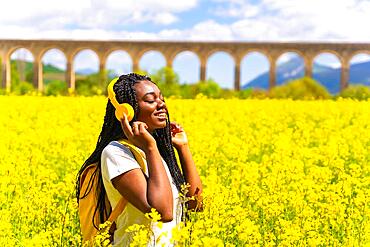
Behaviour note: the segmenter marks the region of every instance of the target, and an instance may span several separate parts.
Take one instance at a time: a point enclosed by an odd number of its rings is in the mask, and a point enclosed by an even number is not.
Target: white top
[[[113,209],[122,197],[118,190],[115,189],[111,181],[114,178],[133,169],[141,169],[130,149],[117,141],[112,141],[103,149],[101,157],[101,164],[103,183],[107,192],[107,196]],[[182,208],[179,198],[179,194],[166,163],[162,157],[162,161],[172,188],[173,200],[173,220],[170,222],[163,223],[162,229],[158,228],[154,223],[151,227],[154,234],[154,237],[157,242],[153,241],[154,239],[148,240],[147,246],[170,246],[170,240],[172,236],[171,231],[181,220]],[[134,224],[150,225],[150,220],[146,218],[144,214],[134,206],[128,202],[124,210],[117,218],[116,223],[117,228],[114,234],[114,241],[113,246],[128,246],[132,240],[131,234],[124,231],[129,227]],[[146,168],[146,176],[148,177],[147,166]],[[145,167],[147,164],[145,161]]]

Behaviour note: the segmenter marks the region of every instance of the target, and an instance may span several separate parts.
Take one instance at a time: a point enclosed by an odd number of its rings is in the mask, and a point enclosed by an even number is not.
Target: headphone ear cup
[[[123,111],[119,109],[116,109],[115,111],[115,115],[118,121],[122,121],[120,120],[124,118],[123,113]]]
[[[115,111],[115,115],[118,120],[119,121],[125,117],[123,116],[125,113],[128,120],[129,121],[131,121],[133,119],[134,115],[134,111],[131,105],[130,105],[126,103],[122,103],[124,104],[120,104]]]
[[[123,103],[122,106],[124,109],[124,111],[127,115],[128,120],[131,121],[133,119],[134,115],[134,111],[133,107],[129,104],[127,103]]]

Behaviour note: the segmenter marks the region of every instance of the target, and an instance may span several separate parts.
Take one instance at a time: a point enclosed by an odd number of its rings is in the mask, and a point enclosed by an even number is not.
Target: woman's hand
[[[132,128],[130,125],[126,115],[124,114],[123,113],[124,117],[120,122],[123,131],[128,140],[132,142],[133,144],[141,149],[146,152],[150,148],[156,146],[156,142],[153,136],[147,131],[148,127],[145,122],[136,121],[132,123]]]
[[[172,122],[170,123],[170,127],[172,138],[172,142],[174,146],[176,149],[180,148],[180,147],[188,144],[188,140],[185,132],[183,128],[178,124],[174,122]]]

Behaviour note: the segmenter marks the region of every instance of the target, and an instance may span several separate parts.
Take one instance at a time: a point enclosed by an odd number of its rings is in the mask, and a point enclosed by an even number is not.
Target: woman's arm
[[[172,221],[173,217],[173,198],[171,186],[166,172],[155,140],[151,134],[147,130],[147,125],[140,121],[134,122],[132,128],[130,125],[125,115],[121,122],[121,126],[127,138],[144,151],[146,155],[149,179],[146,179],[143,173],[140,169],[133,169],[111,180],[115,188],[119,191],[121,195],[137,208],[145,213],[149,213],[152,207],[156,209],[161,215],[161,220],[164,222]]]
[[[197,211],[203,211],[202,203],[202,199],[201,195],[203,189],[201,181],[191,154],[190,149],[188,144],[186,144],[181,146],[177,147],[177,152],[178,152],[181,165],[184,176],[186,181],[190,186],[187,196],[191,197],[194,196],[195,200],[190,200],[188,203],[188,209],[194,209]]]
[[[156,146],[144,150],[146,155],[149,177],[147,180],[140,169],[133,169],[111,180],[114,186],[124,198],[137,208],[144,213],[150,213],[151,208],[155,208],[161,215],[161,221],[166,222],[172,221],[173,217],[173,199],[172,190],[158,150]]]
[[[201,195],[203,190],[201,181],[191,154],[186,134],[182,127],[174,122],[171,123],[172,142],[178,153],[181,165],[182,170],[186,181],[190,186],[187,196],[190,197],[194,196],[195,200],[190,200],[187,205],[189,209],[193,209],[197,211],[202,211],[203,209],[202,203],[202,199]]]

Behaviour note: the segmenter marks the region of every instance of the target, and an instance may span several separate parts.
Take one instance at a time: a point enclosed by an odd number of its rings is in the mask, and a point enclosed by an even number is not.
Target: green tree
[[[45,95],[49,96],[52,95],[67,95],[68,90],[67,83],[63,81],[58,80],[54,80],[50,82],[45,86]]]
[[[108,72],[107,70],[103,70],[86,76],[86,77],[76,80],[76,90],[77,94],[88,96],[93,95],[98,95],[105,94],[106,92],[106,87],[108,84]]]
[[[11,89],[12,91],[18,86],[20,82],[20,78],[19,73],[17,69],[16,63],[12,61],[11,62]]]
[[[0,56],[0,66],[1,64],[0,73],[0,81],[2,82],[3,77],[3,73],[1,72],[3,72],[2,65],[2,60]]]
[[[209,79],[205,81],[200,81],[194,85],[195,89],[195,95],[201,93],[211,98],[220,98],[222,93],[222,89],[213,79]]]
[[[173,95],[179,96],[180,94],[180,90],[179,77],[178,75],[172,68],[168,67],[163,67],[154,73],[150,75],[151,79],[157,84],[161,91],[164,96],[167,97]]]
[[[11,92],[15,93],[13,94],[24,95],[30,93],[35,90],[33,85],[31,82],[25,81],[21,81],[20,78],[20,74],[17,67],[16,61],[11,61]]]
[[[26,76],[25,80],[30,83],[33,84],[34,74],[34,73],[33,69],[26,71]]]
[[[273,98],[290,98],[295,100],[304,99],[327,99],[331,98],[331,96],[327,89],[316,81],[311,78],[307,77],[302,78],[291,81],[286,84],[272,88],[269,93],[269,96]]]
[[[149,75],[149,73],[147,71],[139,69],[140,70],[135,70],[134,73],[141,75]]]
[[[365,85],[350,85],[341,92],[339,94],[336,98],[340,97],[345,98],[349,98],[361,100],[365,100],[370,99],[370,87]]]
[[[181,85],[180,86],[180,94],[181,98],[190,99],[194,98],[196,94],[196,88],[195,84],[183,84]]]
[[[14,93],[19,95],[23,95],[33,92],[35,90],[33,84],[29,82],[25,81],[21,81],[14,89],[13,91]]]

